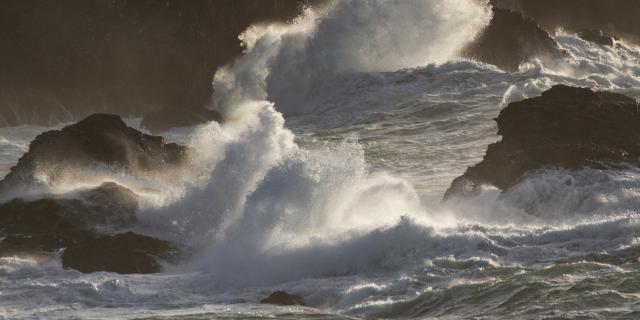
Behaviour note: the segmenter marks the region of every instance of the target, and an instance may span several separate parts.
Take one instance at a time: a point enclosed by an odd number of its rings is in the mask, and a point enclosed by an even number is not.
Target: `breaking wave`
[[[506,103],[534,96],[560,82],[640,96],[640,49],[621,42],[609,48],[586,42],[571,34],[559,33],[554,38],[569,56],[553,67],[536,60],[522,64],[518,72],[510,73],[480,62],[458,59],[456,54],[490,20],[491,11],[479,1],[407,0],[369,2],[343,0],[317,12],[309,10],[292,25],[254,25],[242,35],[247,54],[215,74],[212,104],[229,120],[171,132],[167,137],[191,147],[187,166],[159,175],[131,177],[107,168],[80,168],[61,184],[49,186],[47,192],[66,193],[112,180],[134,191],[142,201],[140,232],[193,245],[197,256],[185,266],[154,276],[81,275],[52,264],[37,264],[28,259],[0,258],[0,286],[9,292],[2,303],[9,304],[24,301],[48,301],[28,315],[73,314],[75,304],[111,307],[114,316],[130,314],[131,303],[142,316],[149,310],[180,307],[197,312],[223,312],[216,309],[192,310],[199,305],[253,302],[274,289],[285,289],[303,294],[309,305],[334,312],[370,316],[469,316],[484,312],[489,315],[527,315],[536,306],[525,306],[516,294],[532,282],[541,293],[574,285],[571,278],[592,279],[604,273],[612,278],[601,285],[621,309],[632,305],[619,281],[630,281],[615,263],[580,262],[585,255],[635,248],[640,238],[640,218],[637,213],[640,173],[635,166],[613,170],[548,170],[537,172],[504,194],[489,188],[476,198],[443,206],[438,202],[451,179],[479,160],[487,145],[497,139],[492,119]],[[0,153],[6,167],[26,150],[26,144],[38,131],[22,135],[1,130]],[[437,301],[455,297],[483,300],[480,306],[446,310]],[[571,309],[560,298],[539,303],[560,310]],[[54,301],[46,300],[54,291],[61,296]],[[6,316],[25,316],[14,309]],[[539,276],[556,272],[548,281]],[[36,297],[24,297],[30,291],[38,291]],[[497,309],[492,301],[505,303]]]

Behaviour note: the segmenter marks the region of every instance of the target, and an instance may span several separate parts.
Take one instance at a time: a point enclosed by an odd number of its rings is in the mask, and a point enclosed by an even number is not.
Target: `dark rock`
[[[0,58],[0,126],[27,124],[47,125],[75,121],[94,113],[105,112],[127,116],[140,116],[149,111],[160,109],[171,109],[178,116],[183,108],[202,107],[209,102],[212,91],[212,77],[218,68],[232,61],[244,51],[238,36],[252,24],[265,21],[289,21],[299,14],[305,3],[327,2],[327,0],[153,0],[141,1],[119,0],[65,0],[64,5],[46,0],[21,0],[5,2],[0,6],[0,41],[3,45]]]
[[[114,183],[105,183],[100,187],[71,195],[65,198],[53,196],[44,199],[29,201],[18,199],[0,205],[0,256],[31,255],[51,255],[64,248],[63,266],[85,272],[103,271],[123,273],[146,273],[159,272],[162,262],[177,263],[189,254],[189,250],[183,246],[129,232],[117,235],[104,234],[114,230],[133,227],[136,221],[137,199],[131,191]]]
[[[69,200],[43,199],[34,201],[14,200],[0,206],[0,227],[3,239],[0,243],[0,255],[4,256],[22,252],[50,252],[69,245],[77,241],[81,241],[91,236],[91,232],[83,229],[84,225],[73,214],[69,214],[68,208],[79,205],[80,201]]]
[[[292,294],[282,291],[276,291],[266,298],[260,301],[260,303],[265,304],[270,304],[284,306],[306,306],[303,298],[297,295]]]
[[[83,201],[82,206],[84,207],[82,219],[85,221],[85,226],[104,226],[116,228],[128,227],[137,222],[136,213],[138,209],[138,201],[136,195],[130,190],[112,182],[107,182],[96,188],[79,193],[77,197]]]
[[[512,103],[502,111],[496,120],[498,124],[498,134],[502,136],[502,140],[489,146],[481,163],[467,169],[464,175],[455,179],[445,195],[444,200],[454,197],[464,197],[477,194],[481,185],[491,185],[506,191],[526,175],[540,169],[554,167],[558,168],[577,169],[586,167],[607,168],[613,165],[638,162],[640,157],[640,107],[635,100],[624,95],[606,92],[595,92],[588,89],[558,85],[545,92],[541,96]]]
[[[169,166],[178,164],[183,159],[186,148],[173,143],[165,143],[163,137],[144,134],[127,126],[119,116],[104,114],[94,114],[75,124],[56,130],[46,132],[38,136],[31,142],[29,151],[20,158],[18,162],[0,184],[0,190],[14,185],[37,183],[34,174],[45,175],[51,183],[66,172],[98,165],[103,165],[127,171],[131,173],[163,169]]]
[[[64,248],[63,265],[85,272],[106,271],[125,273],[147,273],[160,271],[160,260],[174,263],[189,252],[186,248],[176,244],[132,233],[113,235],[109,233],[135,226],[139,200],[133,192],[112,182],[107,182],[95,188],[62,195],[41,195],[41,199],[31,201],[16,199],[0,205],[0,256],[32,254],[54,254]],[[34,175],[47,175],[47,183],[52,183],[67,170],[103,165],[120,169],[131,174],[145,173],[156,170],[161,170],[180,163],[184,157],[185,147],[170,143],[166,144],[161,136],[146,135],[129,127],[117,116],[97,113],[71,126],[41,134],[31,143],[30,148],[0,184],[0,194],[19,184],[27,187],[39,185]]]
[[[613,46],[616,39],[612,36],[604,33],[600,30],[586,29],[578,32],[578,36],[582,39],[588,41],[605,46]]]
[[[178,111],[174,109],[169,108],[150,112],[145,115],[141,124],[143,127],[153,133],[159,133],[177,127],[186,127],[210,122],[212,121],[221,122],[222,118],[220,114],[216,111],[204,108],[184,108]]]
[[[617,38],[621,38],[640,45],[640,19],[636,16],[640,9],[640,1],[634,0],[617,0],[613,1],[597,0],[492,0],[493,5],[499,8],[517,11],[533,19],[549,32],[554,32],[559,28],[572,32],[578,32],[585,29],[600,30]]]
[[[62,258],[64,268],[72,268],[85,273],[105,271],[128,274],[133,273],[155,273],[161,271],[161,260],[175,263],[186,257],[188,251],[184,248],[166,241],[156,239],[149,237],[128,232],[122,234],[93,237],[70,245],[64,251]]]
[[[5,246],[9,243],[20,248],[30,247],[35,251],[51,251],[57,248],[64,247],[93,235],[98,229],[102,230],[131,227],[136,221],[137,200],[131,191],[114,183],[106,183],[101,186],[88,191],[80,192],[68,198],[49,196],[43,199],[28,201],[16,199],[4,204],[0,205],[0,228],[3,235],[7,237],[2,242]]]
[[[519,65],[534,58],[549,59],[559,59],[564,55],[554,40],[532,20],[524,17],[520,13],[494,8],[492,21],[480,34],[475,40],[463,49],[462,56],[491,64],[508,71],[518,70]]]

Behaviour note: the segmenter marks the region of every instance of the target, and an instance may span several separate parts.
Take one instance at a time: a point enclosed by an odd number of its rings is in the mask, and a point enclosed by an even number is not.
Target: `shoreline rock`
[[[538,97],[512,103],[501,111],[497,119],[498,127],[498,134],[502,136],[501,140],[488,146],[484,159],[480,163],[468,168],[464,174],[454,180],[445,194],[443,201],[458,197],[464,198],[478,194],[482,185],[492,185],[504,191],[516,184],[528,174],[540,169],[553,167],[557,168],[576,169],[587,167],[604,168],[613,165],[640,161],[640,107],[634,99],[620,94],[605,92],[595,92],[590,89],[556,85]]]
[[[128,0],[66,0],[64,6],[44,0],[22,0],[3,4],[0,16],[5,32],[0,32],[0,39],[5,45],[0,53],[1,72],[0,79],[0,126],[13,126],[27,124],[48,126],[66,122],[76,121],[96,112],[114,113],[126,117],[138,117],[155,110],[166,109],[179,118],[184,108],[199,108],[208,104],[213,90],[211,83],[217,69],[231,62],[244,52],[239,35],[253,24],[271,21],[288,22],[300,14],[305,5],[323,6],[328,0],[226,0],[204,1],[164,0],[132,1]]]
[[[520,13],[493,7],[493,17],[489,25],[479,35],[476,39],[462,50],[462,56],[494,65],[506,71],[517,71],[520,64],[535,58],[552,60],[562,58],[564,54],[556,43],[547,32],[541,29],[535,21],[525,17]]]
[[[77,242],[67,247],[62,254],[62,263],[65,268],[71,268],[86,273],[106,271],[124,274],[144,274],[161,272],[162,263],[177,263],[186,258],[188,251],[185,247],[161,240],[131,232],[127,232],[114,235],[102,235],[90,237],[83,241]]]
[[[67,171],[72,171],[81,168],[88,168],[98,165],[113,167],[133,173],[137,171],[146,172],[163,169],[180,163],[183,159],[187,148],[174,143],[166,143],[161,136],[148,135],[127,126],[119,116],[107,114],[94,114],[76,123],[57,130],[47,131],[37,136],[30,144],[29,151],[22,156],[0,184],[0,191],[5,190],[11,186],[39,184],[34,175],[45,175],[48,181],[53,182]]]
[[[107,182],[97,187],[61,195],[44,194],[35,199],[8,198],[0,201],[0,256],[31,255],[46,255],[53,256],[62,251],[62,266],[85,272],[105,271],[123,273],[150,273],[159,272],[164,262],[173,264],[178,263],[190,254],[190,249],[185,246],[129,232],[121,233],[135,227],[137,222],[138,198],[134,192],[113,182]],[[23,155],[0,184],[0,194],[7,195],[13,187],[25,188],[38,187],[44,170],[47,183],[52,184],[68,170],[101,165],[118,168],[128,174],[146,173],[163,170],[181,163],[186,151],[185,147],[171,143],[165,143],[163,137],[144,134],[127,126],[117,115],[97,114],[62,129],[46,132],[35,138],[30,145],[29,151]]]
[[[153,273],[161,271],[162,262],[176,264],[189,255],[190,249],[181,245],[129,232],[117,234],[117,230],[128,229],[134,226],[136,221],[137,200],[130,190],[112,183],[106,183],[97,188],[75,195],[76,198],[65,198],[50,196],[38,200],[28,201],[17,199],[0,205],[0,228],[2,236],[0,243],[0,256],[41,255],[55,255],[59,250],[63,250],[62,263],[65,268],[72,268],[82,272],[104,271],[122,273]]]
[[[605,46],[614,46],[616,40],[619,40],[612,36],[605,33],[601,30],[588,29],[584,29],[578,32],[578,36],[583,40],[598,44]]]

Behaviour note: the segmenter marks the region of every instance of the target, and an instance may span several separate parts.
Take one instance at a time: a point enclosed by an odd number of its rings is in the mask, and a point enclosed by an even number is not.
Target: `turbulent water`
[[[51,184],[46,192],[63,193],[113,180],[135,191],[142,200],[140,232],[194,246],[199,251],[194,260],[156,275],[83,274],[62,268],[59,260],[0,258],[0,318],[48,318],[257,319],[261,318],[318,319],[377,317],[471,318],[570,319],[611,318],[634,319],[640,316],[640,265],[620,265],[614,257],[640,246],[640,168],[571,171],[547,169],[528,178],[504,194],[489,188],[473,199],[443,206],[440,201],[451,180],[481,159],[487,145],[499,139],[493,119],[507,103],[535,96],[558,82],[640,96],[640,49],[619,41],[615,47],[603,47],[560,32],[553,37],[569,55],[551,67],[534,59],[512,74],[490,65],[457,58],[456,54],[491,19],[491,11],[473,0],[367,1],[344,0],[321,12],[308,11],[292,25],[254,25],[241,36],[247,47],[245,55],[215,75],[212,104],[230,120],[221,125],[214,123],[165,133],[169,139],[193,146],[188,166],[156,176],[130,177],[106,168],[80,169],[61,183]],[[33,136],[50,128],[18,127],[0,129],[0,176],[25,152]],[[302,295],[310,307],[271,307],[256,303],[277,289]],[[588,254],[601,256],[597,263],[583,259]]]

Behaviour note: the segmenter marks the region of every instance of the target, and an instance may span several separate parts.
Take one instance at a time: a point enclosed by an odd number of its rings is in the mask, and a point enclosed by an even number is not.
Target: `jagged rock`
[[[187,255],[187,251],[184,247],[165,241],[128,232],[121,234],[92,237],[80,242],[73,243],[65,249],[62,258],[64,268],[72,268],[85,273],[100,271],[107,271],[126,274],[133,273],[155,273],[161,271],[161,261],[177,263]]]
[[[640,107],[634,99],[623,95],[607,92],[595,92],[589,89],[558,85],[545,92],[541,96],[512,103],[502,111],[496,120],[498,124],[498,134],[502,136],[502,140],[489,146],[483,160],[475,166],[468,168],[462,176],[455,179],[445,195],[445,201],[453,197],[467,197],[478,193],[482,185],[491,185],[503,190],[507,190],[525,176],[535,170],[552,167],[574,169],[586,167],[603,168],[613,165],[630,162],[639,162],[640,155]]]
[[[578,32],[578,35],[581,39],[605,46],[613,46],[616,40],[613,36],[603,33],[601,30],[585,29]]]
[[[74,171],[80,168],[89,168],[99,165],[114,167],[133,173],[140,171],[144,172],[163,169],[169,166],[178,164],[183,159],[186,148],[173,143],[165,143],[163,137],[147,135],[127,126],[118,115],[94,114],[79,122],[59,130],[48,131],[38,136],[31,142],[29,151],[22,156],[0,184],[0,191],[13,185],[38,183],[33,175],[45,176],[49,183],[53,182],[68,171]]]
[[[640,19],[637,18],[637,14],[640,10],[640,1],[634,0],[617,0],[613,1],[597,0],[491,0],[492,4],[496,7],[520,12],[533,19],[549,32],[554,32],[559,28],[572,32],[577,32],[585,29],[600,30],[615,37],[639,44],[640,40]]]
[[[260,303],[265,304],[270,304],[284,306],[306,306],[303,298],[297,295],[288,293],[283,291],[276,291],[266,298],[260,301]]]
[[[138,201],[136,195],[130,190],[112,182],[107,182],[96,188],[80,193],[77,197],[83,201],[83,219],[86,221],[84,225],[103,226],[118,228],[130,226],[137,221],[136,212],[138,209]]]
[[[20,253],[44,253],[53,251],[90,237],[91,232],[83,229],[83,225],[73,214],[69,214],[68,207],[78,207],[81,201],[66,199],[43,199],[34,201],[14,200],[0,206],[0,228],[3,239],[0,243],[0,257]]]
[[[218,112],[204,108],[189,108],[177,109],[167,108],[161,110],[153,111],[146,114],[143,119],[141,126],[153,133],[159,133],[177,127],[186,127],[205,123],[213,121],[221,122],[222,118]]]
[[[493,8],[493,17],[490,23],[480,34],[476,39],[462,50],[462,56],[491,64],[508,71],[518,70],[519,65],[534,58],[549,59],[559,59],[564,55],[554,40],[532,20],[524,17],[519,13],[501,9]]]
[[[63,266],[85,272],[105,271],[123,273],[151,273],[160,271],[162,261],[177,263],[188,255],[189,251],[186,247],[157,239],[128,232],[123,234],[111,235],[104,232],[133,227],[136,221],[137,200],[131,191],[114,183],[106,183],[97,188],[75,194],[73,198],[62,198],[51,195],[44,199],[29,201],[18,199],[13,200],[0,206],[0,256],[27,255],[43,255],[52,254],[64,248],[62,258]]]

